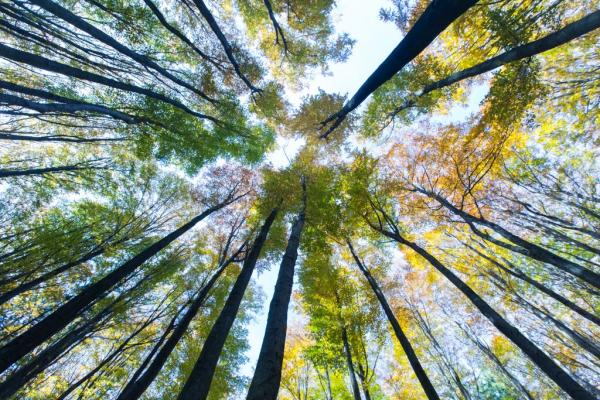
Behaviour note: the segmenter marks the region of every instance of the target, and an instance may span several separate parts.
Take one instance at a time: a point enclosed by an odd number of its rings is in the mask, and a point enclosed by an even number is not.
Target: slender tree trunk
[[[79,314],[83,310],[95,301],[103,296],[119,282],[129,276],[140,266],[209,215],[227,205],[233,200],[229,199],[226,201],[209,208],[182,226],[148,247],[101,279],[83,289],[81,293],[72,298],[42,320],[15,338],[0,349],[0,372],[4,371],[17,361],[57,333],[73,321]]]
[[[31,66],[37,68],[67,76],[80,79],[125,91],[136,93],[147,96],[171,105],[199,118],[207,119],[219,124],[220,121],[213,117],[196,112],[192,110],[177,100],[171,98],[154,91],[134,85],[109,78],[101,75],[86,71],[39,56],[35,54],[22,51],[0,43],[0,56],[16,62],[23,63]]]
[[[488,72],[500,67],[506,64],[539,54],[559,46],[588,33],[600,27],[600,11],[596,11],[576,21],[553,33],[535,41],[519,46],[467,69],[451,74],[445,78],[427,85],[413,98],[407,101],[392,111],[391,116],[393,116],[405,109],[414,105],[417,99],[435,90],[443,88],[468,78]]]
[[[209,62],[218,69],[221,70],[224,68],[218,63],[210,56],[205,53],[201,50],[188,38],[178,29],[174,26],[169,23],[165,17],[161,12],[157,6],[150,0],[143,0],[144,2],[151,10],[163,26],[166,29],[177,37],[191,48],[203,59]]]
[[[68,349],[85,339],[87,335],[97,327],[112,311],[115,304],[119,301],[114,301],[95,316],[81,325],[73,329],[55,343],[46,348],[26,364],[22,366],[13,373],[4,381],[0,385],[0,398],[6,399],[10,397],[31,380],[51,365],[56,360]]]
[[[253,93],[260,92],[260,89],[256,88],[243,73],[240,68],[240,66],[233,53],[233,49],[217,23],[214,17],[206,5],[203,0],[193,0],[202,15],[208,24],[210,28],[216,36],[221,44],[225,52],[228,59],[233,66],[238,76]]]
[[[165,69],[147,57],[134,51],[118,42],[117,40],[60,5],[49,0],[29,0],[34,4],[42,8],[81,30],[87,33],[101,42],[111,47],[134,60],[144,67],[153,69],[180,86],[184,87],[206,100],[214,102],[214,100],[210,98],[204,93],[191,85],[175,76]]]
[[[246,289],[271,226],[279,210],[274,209],[266,219],[248,255],[243,264],[242,270],[233,286],[222,310],[205,341],[198,359],[177,400],[205,400],[208,394],[217,363],[230,330],[234,322]]]
[[[133,124],[141,122],[140,118],[100,105],[72,99],[54,94],[44,90],[29,88],[21,85],[6,81],[0,79],[0,88],[6,89],[11,91],[58,102],[62,104],[50,103],[39,103],[24,99],[13,95],[3,94],[0,98],[0,102],[27,108],[43,113],[49,112],[66,113],[74,113],[80,111],[84,111],[108,115],[115,119],[123,121],[129,124]]]
[[[67,388],[67,390],[61,394],[57,400],[63,400],[84,383],[90,379],[96,374],[105,366],[110,363],[116,358],[121,355],[129,343],[148,326],[158,318],[149,318],[138,328],[134,331],[114,350],[107,355],[100,363],[81,378]]]
[[[331,123],[328,129],[320,137],[325,138],[345,119],[347,115],[355,109],[372,93],[391,78],[416,57],[440,34],[454,21],[471,7],[476,4],[478,0],[433,0],[399,44],[377,68],[339,112],[335,113],[321,124],[325,125]]]
[[[366,278],[386,315],[402,348],[426,395],[429,400],[439,400],[439,396],[428,377],[417,356],[408,338],[403,331],[401,327],[378,284],[367,268],[359,257],[352,245],[351,241],[347,238],[347,243],[353,257],[357,265]]]
[[[516,345],[544,372],[563,390],[575,399],[582,400],[593,400],[594,396],[575,380],[532,342],[513,326],[491,307],[476,293],[456,275],[435,258],[435,257],[415,243],[407,240],[400,235],[399,232],[391,232],[381,228],[379,229],[372,225],[376,229],[384,235],[410,248],[426,260],[443,275],[472,302],[475,307],[502,333]]]
[[[282,365],[286,338],[288,309],[293,285],[294,273],[300,241],[305,219],[305,213],[304,208],[293,223],[287,246],[281,264],[272,300],[270,304],[265,332],[254,375],[250,385],[247,397],[248,400],[276,400],[280,386]]]
[[[85,163],[78,164],[53,167],[40,168],[22,169],[0,169],[0,178],[16,177],[21,176],[33,176],[50,174],[55,173],[65,173],[79,171],[89,170],[93,170],[106,169],[103,167],[90,165]]]
[[[160,372],[171,353],[184,335],[193,319],[197,314],[212,288],[229,264],[234,261],[234,258],[239,252],[224,262],[200,291],[180,321],[176,325],[167,340],[157,353],[151,363],[144,362],[129,381],[116,400],[132,400],[140,398]],[[151,359],[154,354],[149,354]]]
[[[583,280],[596,288],[600,289],[600,275],[575,263],[557,255],[508,231],[497,224],[482,218],[476,217],[456,207],[443,197],[435,193],[419,188],[415,190],[436,200],[447,209],[464,220],[477,235],[495,244],[500,246],[527,256],[536,260],[553,265],[561,270],[579,278]],[[489,228],[516,245],[514,246],[494,238],[482,232],[474,226],[480,224]]]
[[[466,329],[459,324],[458,324],[461,330],[464,332],[468,339],[472,341],[500,370],[503,374],[507,376],[515,388],[521,392],[528,400],[536,400],[525,386],[511,373],[501,361],[493,352],[488,346],[483,343]]]
[[[471,246],[466,245],[482,257],[498,267],[503,271],[531,285],[540,291],[568,308],[582,317],[599,326],[600,326],[600,318],[559,294],[537,281],[531,278],[513,265],[509,264],[512,268],[508,268],[504,265],[491,257],[487,256]]]
[[[106,250],[104,246],[93,251],[74,261],[65,264],[29,281],[22,284],[15,288],[1,294],[0,297],[0,305],[1,305],[9,301],[13,298],[30,290],[42,283],[43,283],[60,274],[74,267],[90,260],[101,254]]]
[[[367,379],[365,371],[361,363],[359,361],[358,366],[358,375],[361,382],[361,386],[365,400],[371,400],[370,391],[369,391]]]
[[[342,325],[341,328],[341,333],[344,351],[346,359],[348,371],[350,379],[354,400],[361,400],[360,391],[359,386],[357,381],[352,358],[351,350],[349,344],[346,327]]]

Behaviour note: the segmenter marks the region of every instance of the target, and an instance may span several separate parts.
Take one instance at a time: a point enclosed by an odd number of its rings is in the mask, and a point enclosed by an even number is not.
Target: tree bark
[[[65,264],[29,281],[22,284],[15,288],[1,294],[0,297],[0,305],[1,305],[9,301],[13,298],[30,290],[40,284],[74,267],[90,260],[101,254],[105,251],[106,247],[101,247],[88,253],[76,260]]]
[[[210,56],[205,53],[201,50],[188,38],[179,30],[174,26],[169,23],[165,17],[161,12],[157,6],[150,0],[143,0],[144,2],[151,10],[163,26],[166,29],[177,37],[191,48],[203,59],[209,62],[218,69],[221,70],[224,68],[218,63]]]
[[[16,177],[21,176],[25,176],[44,175],[54,173],[63,173],[87,170],[98,169],[105,169],[102,167],[89,165],[85,165],[85,163],[78,164],[53,167],[40,168],[22,169],[0,169],[0,178]]]
[[[194,111],[177,100],[171,98],[151,90],[127,83],[118,81],[107,77],[90,72],[84,71],[74,67],[51,60],[32,53],[25,52],[0,43],[0,56],[16,62],[23,63],[31,66],[37,68],[67,76],[80,79],[125,91],[136,93],[147,96],[171,105],[189,114],[202,119],[206,119],[216,123],[221,123],[216,118],[203,114]]]
[[[193,0],[202,15],[215,35],[216,35],[224,50],[228,59],[234,68],[235,71],[238,76],[251,91],[253,93],[260,92],[261,90],[255,87],[243,73],[240,68],[240,66],[233,53],[233,49],[217,23],[214,17],[206,5],[203,0]]]
[[[208,394],[217,363],[230,330],[234,322],[246,289],[271,226],[276,217],[278,210],[274,209],[266,219],[248,255],[243,264],[242,270],[233,286],[222,310],[205,341],[198,359],[177,400],[205,400]]]
[[[289,239],[280,267],[272,300],[270,304],[265,332],[254,375],[251,382],[247,396],[247,400],[276,400],[280,386],[282,365],[284,353],[286,337],[288,308],[291,297],[295,268],[301,236],[305,220],[305,213],[304,208],[293,223]]]
[[[429,400],[439,400],[439,396],[428,377],[417,356],[408,338],[403,331],[401,327],[378,284],[367,268],[357,254],[350,240],[348,238],[346,241],[353,257],[357,265],[366,278],[371,288],[375,294],[389,322],[392,327],[397,338],[400,343],[405,354],[426,395]]]
[[[348,371],[352,389],[354,400],[361,400],[360,391],[359,386],[357,381],[352,358],[351,350],[349,344],[346,327],[342,325],[341,328],[341,333],[344,351],[346,359]]]
[[[200,291],[182,318],[175,326],[170,335],[162,347],[158,351],[150,364],[145,362],[136,372],[123,389],[116,400],[132,400],[140,398],[160,372],[168,358],[187,330],[190,324],[204,302],[215,283],[230,263],[234,261],[234,256],[239,254],[239,250],[235,255],[226,260],[213,275],[203,288]],[[151,353],[150,357],[154,356]]]
[[[580,19],[549,35],[524,45],[519,46],[467,69],[451,74],[445,78],[427,85],[417,94],[411,99],[394,109],[390,115],[392,117],[405,109],[414,105],[417,99],[435,90],[443,88],[468,78],[488,72],[507,64],[516,61],[539,54],[559,46],[588,33],[600,27],[600,11],[596,11]]]
[[[235,200],[229,199],[217,205],[210,207],[187,223],[148,247],[98,281],[86,287],[77,295],[59,307],[53,312],[5,345],[0,350],[0,372],[4,371],[17,361],[64,328],[76,318],[82,310],[104,295],[119,282],[129,276],[140,266],[209,215]]]
[[[557,255],[508,231],[497,224],[480,217],[476,217],[456,207],[443,197],[430,191],[420,188],[414,189],[434,199],[447,209],[464,220],[477,235],[497,245],[519,253],[541,262],[553,265],[559,269],[583,280],[596,288],[600,289],[600,275],[575,263]],[[518,246],[517,247],[495,239],[477,229],[474,224],[479,224],[488,227],[506,239]]]
[[[498,267],[503,271],[531,285],[540,291],[578,314],[582,317],[599,326],[600,326],[600,318],[559,294],[537,281],[531,278],[513,265],[510,263],[511,269],[496,260],[467,245],[470,248],[482,257]]]
[[[103,106],[72,99],[62,96],[56,95],[50,92],[38,89],[29,88],[24,86],[1,80],[0,81],[0,88],[24,94],[58,102],[63,104],[49,103],[39,103],[8,94],[2,94],[0,97],[0,102],[12,105],[26,108],[43,113],[55,112],[56,113],[73,113],[81,111],[107,115],[115,119],[123,121],[129,124],[141,123],[141,119],[131,115]]]
[[[344,105],[342,109],[321,123],[323,127],[330,124],[328,129],[319,137],[325,138],[338,127],[348,114],[358,107],[369,95],[391,78],[418,55],[440,34],[454,21],[471,7],[476,4],[478,0],[436,0],[431,2],[403,39],[397,46],[362,85],[349,101]]]
[[[178,78],[156,63],[144,55],[138,53],[120,43],[115,39],[60,5],[49,0],[30,0],[30,2],[40,7],[53,14],[103,43],[111,47],[134,60],[144,67],[154,69],[162,75],[179,85],[186,88],[204,99],[214,103],[216,101],[209,97],[204,93],[186,82]]]
[[[397,232],[391,232],[381,228],[371,225],[375,229],[384,235],[396,241],[400,244],[410,248],[426,260],[443,275],[472,302],[475,307],[502,333],[516,345],[544,372],[563,390],[575,399],[582,400],[593,400],[595,397],[576,381],[547,355],[517,329],[507,321],[456,275],[435,258],[435,257],[415,243],[408,240],[403,237]]]

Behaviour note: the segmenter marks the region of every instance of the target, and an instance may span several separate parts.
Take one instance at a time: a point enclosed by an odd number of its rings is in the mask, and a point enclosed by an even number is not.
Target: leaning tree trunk
[[[463,219],[470,227],[473,232],[484,239],[497,245],[524,255],[541,262],[553,265],[563,271],[577,277],[595,287],[600,289],[600,275],[537,245],[524,239],[495,223],[483,218],[474,216],[458,208],[452,204],[445,198],[433,192],[420,188],[416,188],[415,190],[437,201],[449,211]],[[514,244],[514,245],[496,239],[478,229],[474,224],[479,224],[491,229],[501,236]]]
[[[468,78],[488,72],[500,67],[506,64],[539,54],[559,46],[588,33],[600,27],[600,11],[596,11],[579,20],[578,20],[551,34],[527,44],[519,46],[474,66],[454,73],[440,80],[427,85],[411,99],[394,109],[391,114],[392,117],[405,109],[413,106],[418,98],[422,97],[435,90],[443,88]]]
[[[0,43],[0,54],[4,57],[13,61],[26,64],[36,68],[87,81],[99,84],[117,89],[147,96],[171,105],[189,114],[202,119],[207,119],[216,123],[221,122],[213,117],[196,112],[192,110],[179,101],[154,91],[139,86],[105,77],[105,76],[79,69],[72,66],[54,61],[29,52],[22,51]]]
[[[439,396],[428,377],[417,356],[408,338],[403,331],[401,327],[378,284],[362,261],[358,256],[353,247],[351,241],[347,238],[347,243],[353,257],[357,265],[366,278],[377,298],[388,319],[401,346],[426,395],[429,400],[439,400]]]
[[[208,24],[210,28],[216,36],[221,44],[225,52],[228,59],[234,68],[235,71],[238,76],[253,93],[260,92],[260,89],[256,88],[242,72],[240,66],[233,53],[233,49],[229,42],[217,23],[214,17],[206,5],[203,0],[193,0],[202,15]]]
[[[550,297],[584,318],[597,325],[600,326],[600,318],[591,312],[586,310],[575,303],[530,277],[522,271],[512,264],[508,263],[512,268],[509,268],[493,258],[486,255],[474,248],[468,245],[465,245],[485,259],[489,261],[508,274],[529,284]]]
[[[288,243],[280,267],[278,277],[269,310],[265,332],[254,375],[250,385],[247,397],[248,400],[276,400],[280,386],[282,365],[286,338],[288,309],[293,285],[294,272],[300,241],[305,219],[305,213],[304,208],[293,223]]]
[[[382,228],[377,228],[372,226],[384,235],[410,248],[426,260],[443,275],[472,302],[475,307],[502,333],[523,351],[531,360],[536,365],[544,372],[563,390],[575,399],[582,400],[593,400],[595,397],[576,381],[547,355],[517,329],[508,322],[475,292],[456,275],[431,254],[419,246],[415,243],[408,240],[401,236],[398,231],[392,232],[386,230]]]
[[[205,400],[208,394],[217,363],[230,330],[237,315],[242,299],[271,226],[279,210],[274,209],[266,219],[248,255],[243,264],[242,270],[233,286],[222,310],[205,341],[198,359],[177,400]]]
[[[235,254],[224,262],[200,291],[182,318],[173,329],[171,326],[166,330],[172,330],[171,334],[152,360],[143,363],[126,385],[117,398],[117,400],[132,400],[140,398],[160,372],[168,358],[187,330],[190,324],[204,302],[208,294],[218,279],[230,263],[234,261]],[[148,356],[152,359],[154,352]]]
[[[175,76],[167,70],[157,64],[152,60],[144,55],[136,52],[122,44],[113,37],[104,32],[62,6],[50,0],[29,0],[34,4],[42,8],[58,17],[105,44],[136,61],[145,68],[153,69],[173,82],[193,92],[202,98],[209,101],[214,102],[214,100],[209,97],[203,92]]]
[[[38,285],[45,282],[58,275],[70,269],[88,261],[103,253],[107,248],[104,246],[94,250],[94,251],[89,252],[77,260],[64,264],[38,277],[24,283],[0,295],[0,305],[1,305],[9,301],[13,298],[32,289]]]
[[[5,345],[0,350],[0,372],[4,371],[17,361],[67,326],[87,307],[105,295],[119,282],[129,276],[140,266],[209,215],[227,205],[233,200],[229,199],[217,205],[209,208],[179,228],[148,247],[98,281],[86,287],[77,295],[59,307],[53,312]]]
[[[356,375],[352,358],[351,350],[349,344],[346,327],[342,325],[341,328],[341,333],[344,351],[346,359],[348,371],[352,388],[354,400],[361,400],[360,391],[358,383],[356,379]]]
[[[321,124],[325,125],[331,123],[328,129],[320,137],[325,138],[343,122],[347,115],[355,109],[373,92],[391,78],[416,57],[440,34],[454,21],[475,4],[478,0],[433,0],[399,44],[377,68],[339,112],[332,115]]]

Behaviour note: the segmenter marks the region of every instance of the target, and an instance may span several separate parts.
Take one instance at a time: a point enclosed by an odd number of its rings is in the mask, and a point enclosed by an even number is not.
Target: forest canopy
[[[600,391],[600,0],[384,0],[369,2],[344,0],[8,0],[0,2],[0,399],[331,400],[453,399],[472,400],[599,399]],[[328,79],[339,91],[320,87]]]

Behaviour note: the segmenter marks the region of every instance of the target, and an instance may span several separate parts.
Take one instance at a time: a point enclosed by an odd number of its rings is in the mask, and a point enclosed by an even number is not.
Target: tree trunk
[[[17,361],[64,328],[76,318],[81,311],[98,299],[103,297],[113,286],[130,275],[140,266],[209,215],[227,205],[233,200],[229,199],[226,201],[209,208],[179,228],[148,247],[98,281],[84,288],[81,293],[72,298],[42,320],[15,338],[0,349],[0,372],[4,371]]]
[[[366,278],[377,298],[388,319],[401,346],[426,395],[429,400],[439,400],[439,396],[436,391],[423,368],[408,338],[404,333],[401,327],[378,284],[367,268],[360,259],[354,249],[350,240],[346,239],[347,243],[353,257],[357,265]]]
[[[224,262],[200,291],[182,318],[177,324],[168,338],[149,365],[146,361],[140,367],[126,385],[117,398],[117,400],[132,400],[140,398],[160,372],[168,358],[187,330],[187,329],[208,295],[210,291],[218,279],[230,263],[233,262],[234,255]],[[154,355],[150,353],[150,358]]]
[[[169,79],[173,82],[188,89],[202,98],[211,102],[215,101],[209,97],[204,93],[186,82],[178,78],[163,68],[147,57],[134,51],[120,43],[112,37],[71,12],[67,9],[49,0],[30,0],[30,2],[40,7],[53,14],[103,43],[136,61],[145,68],[150,68],[155,70],[163,76]]]
[[[416,57],[440,34],[454,21],[458,18],[477,2],[477,0],[433,0],[399,44],[377,68],[339,112],[335,113],[321,124],[325,125],[331,123],[328,129],[320,136],[325,139],[345,119],[347,115],[359,106],[369,95],[399,72],[402,68]]]
[[[400,235],[399,232],[390,232],[381,228],[376,229],[384,235],[410,248],[426,260],[443,275],[472,302],[475,307],[502,333],[516,345],[544,372],[563,390],[575,399],[582,400],[593,400],[594,396],[588,392],[576,381],[547,355],[517,329],[513,326],[491,307],[476,293],[456,275],[435,258],[435,257],[415,243],[407,240]]]
[[[54,167],[39,168],[23,169],[0,169],[0,178],[14,177],[23,176],[27,176],[44,175],[54,173],[65,173],[79,171],[101,169],[105,169],[102,167],[90,165],[85,165],[85,163],[80,164],[69,165]]]
[[[103,320],[110,315],[115,305],[120,299],[114,301],[95,316],[81,325],[73,329],[56,342],[46,348],[37,355],[30,361],[8,376],[8,378],[0,384],[0,398],[9,398],[32,379],[47,368],[68,349],[85,339],[88,334]]]
[[[248,255],[243,264],[242,270],[233,286],[222,310],[205,341],[198,359],[177,400],[205,400],[208,394],[217,363],[229,332],[234,322],[246,289],[271,226],[279,210],[274,209],[266,219]]]
[[[506,266],[494,259],[482,253],[471,246],[466,245],[482,257],[498,267],[503,271],[531,285],[540,291],[578,314],[582,317],[599,326],[600,326],[600,318],[559,294],[537,281],[531,278],[511,264],[509,264],[512,268],[507,268]]]
[[[202,15],[215,35],[216,35],[224,50],[228,59],[234,68],[235,71],[238,76],[253,93],[260,92],[260,89],[256,88],[242,72],[239,64],[234,56],[232,47],[218,25],[214,17],[206,5],[203,0],[193,0]]]
[[[281,377],[281,370],[284,353],[286,337],[288,308],[291,296],[296,261],[305,219],[305,211],[302,210],[293,224],[287,246],[281,264],[272,300],[270,304],[265,332],[254,375],[251,382],[247,396],[247,400],[276,400],[280,385]]]
[[[0,306],[19,295],[30,290],[40,284],[74,267],[90,260],[101,254],[105,251],[106,247],[101,247],[74,261],[67,263],[25,283],[0,295]]]
[[[33,67],[71,77],[80,79],[125,91],[136,93],[147,96],[171,105],[187,113],[202,119],[207,119],[217,123],[221,122],[213,117],[196,112],[192,110],[177,100],[171,98],[151,90],[127,83],[115,80],[101,75],[86,71],[39,56],[35,54],[26,52],[1,44],[0,45],[0,55],[10,60],[29,65]]]
[[[341,329],[342,340],[349,374],[354,400],[361,400],[360,391],[359,386],[357,381],[353,363],[351,351],[348,340],[346,328],[342,324]]]
[[[143,0],[144,2],[151,10],[163,26],[166,29],[177,37],[191,48],[203,59],[209,62],[218,69],[221,70],[224,68],[218,63],[210,56],[205,53],[201,50],[188,38],[178,29],[174,26],[169,23],[165,17],[161,12],[157,6],[150,0]]]
[[[600,290],[600,275],[577,264],[553,253],[510,232],[497,224],[482,218],[476,217],[456,207],[443,197],[435,193],[419,188],[415,190],[436,200],[447,209],[464,220],[477,235],[497,245],[519,253],[541,262],[553,265],[561,270],[581,279]],[[493,238],[477,229],[474,224],[480,224],[491,229],[506,239],[518,246],[519,248]]]
[[[549,35],[524,45],[519,46],[467,69],[451,74],[445,78],[427,85],[414,97],[392,111],[391,116],[397,115],[401,111],[414,105],[417,99],[435,90],[443,88],[468,78],[482,74],[493,70],[509,63],[539,54],[559,46],[588,33],[600,27],[600,11],[596,11],[579,20],[569,24],[563,28]]]

